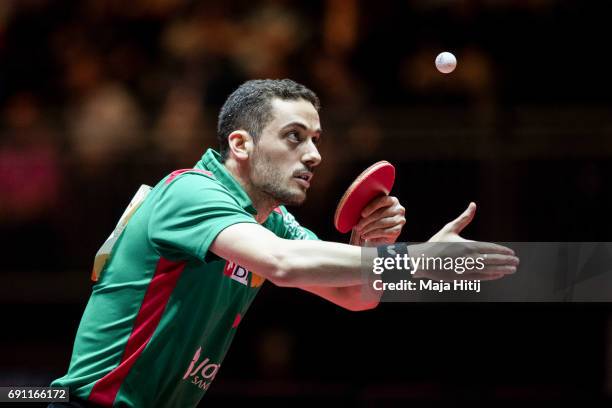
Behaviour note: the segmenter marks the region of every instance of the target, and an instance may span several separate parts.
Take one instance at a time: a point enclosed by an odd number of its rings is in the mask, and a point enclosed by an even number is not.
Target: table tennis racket
[[[393,165],[386,161],[380,161],[367,168],[356,178],[346,191],[340,200],[335,212],[334,223],[336,229],[342,233],[348,233],[359,222],[362,210],[374,199],[380,196],[389,194],[393,186],[395,178],[395,169]]]

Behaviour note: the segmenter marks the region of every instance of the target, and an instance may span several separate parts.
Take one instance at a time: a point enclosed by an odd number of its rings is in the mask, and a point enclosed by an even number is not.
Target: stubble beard
[[[252,183],[255,189],[270,199],[283,205],[296,206],[300,205],[306,200],[306,192],[300,193],[293,191],[286,185],[288,183],[283,178],[282,172],[274,166],[273,161],[260,152],[254,156],[252,169],[253,173],[252,179]]]

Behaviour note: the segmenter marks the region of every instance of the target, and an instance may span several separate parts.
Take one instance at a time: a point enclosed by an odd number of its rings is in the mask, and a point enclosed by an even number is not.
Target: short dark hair
[[[246,130],[256,141],[262,131],[272,118],[271,100],[277,98],[284,100],[294,100],[303,99],[311,103],[318,112],[321,105],[316,94],[306,87],[289,79],[283,79],[277,80],[265,79],[263,80],[250,80],[239,86],[227,99],[221,109],[218,118],[217,135],[220,147],[220,152],[223,162],[227,157],[229,149],[228,136],[235,130]]]

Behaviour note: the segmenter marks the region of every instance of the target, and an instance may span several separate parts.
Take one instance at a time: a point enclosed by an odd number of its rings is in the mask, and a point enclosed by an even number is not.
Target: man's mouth
[[[296,174],[295,173],[294,177],[298,182],[300,184],[308,188],[313,177],[313,173],[309,172],[300,172]]]

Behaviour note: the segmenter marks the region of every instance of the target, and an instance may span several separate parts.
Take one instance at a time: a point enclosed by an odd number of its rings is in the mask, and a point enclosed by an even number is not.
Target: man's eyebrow
[[[309,129],[307,126],[300,122],[295,121],[283,126],[282,130],[289,129],[287,128],[294,127],[298,127],[305,131],[309,131]],[[315,128],[315,132],[319,134],[322,133],[322,129],[321,128],[317,128],[316,130]]]

